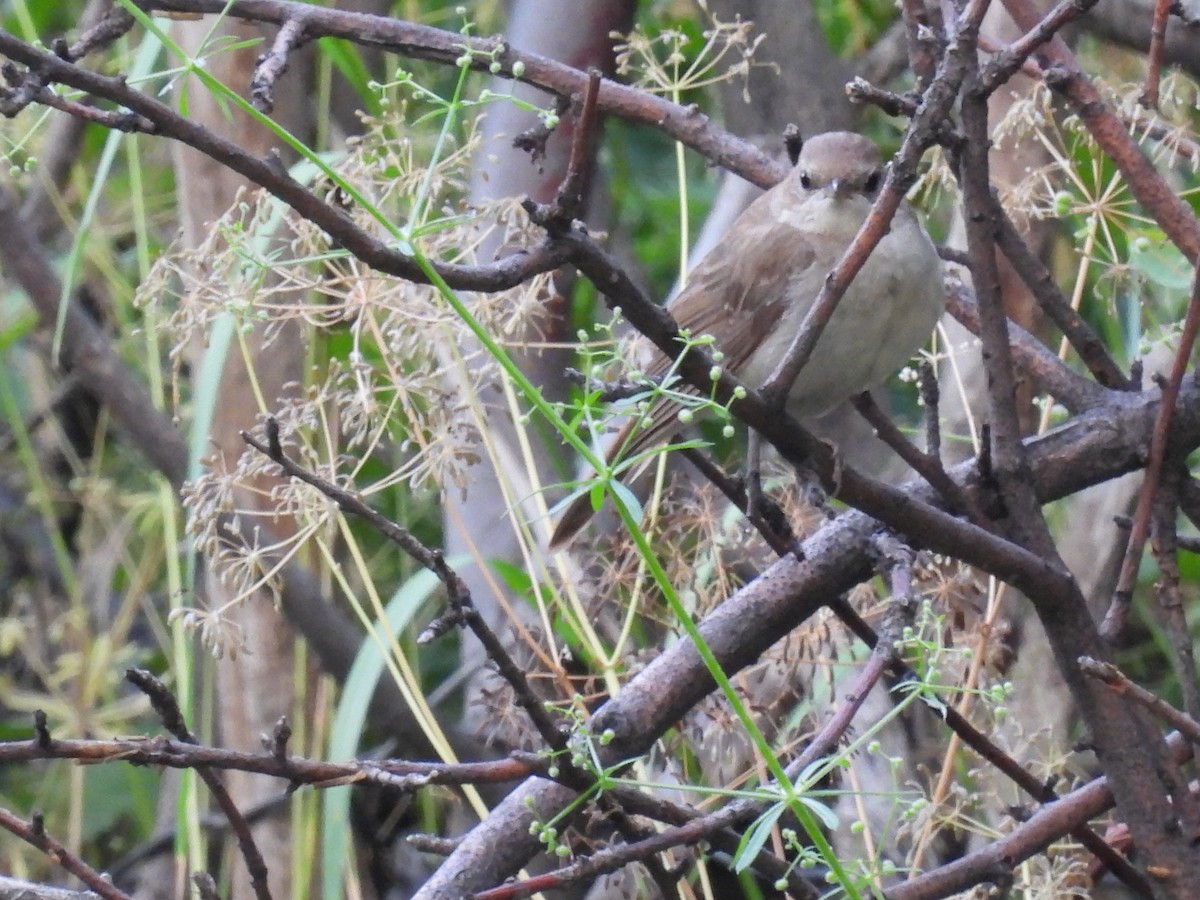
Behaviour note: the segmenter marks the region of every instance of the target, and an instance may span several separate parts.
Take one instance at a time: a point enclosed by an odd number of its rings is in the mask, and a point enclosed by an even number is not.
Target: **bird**
[[[725,368],[754,389],[767,380],[786,353],[826,279],[865,221],[887,173],[878,145],[854,132],[827,132],[804,141],[794,167],[782,181],[752,202],[690,274],[685,288],[667,305],[679,328],[693,336],[712,335]],[[946,305],[939,254],[912,207],[901,203],[888,229],[844,294],[787,396],[786,407],[791,416],[802,419],[820,415],[887,378],[911,358],[928,338]],[[680,427],[676,404],[660,396],[645,413],[626,420],[606,456],[611,465],[619,454],[629,458],[671,438]],[[569,502],[551,534],[550,549],[560,549],[587,524],[594,512],[588,491]],[[659,351],[645,372],[650,378],[666,374],[672,361]]]

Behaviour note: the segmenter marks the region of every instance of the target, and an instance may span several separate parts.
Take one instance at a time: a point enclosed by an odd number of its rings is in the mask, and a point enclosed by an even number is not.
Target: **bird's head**
[[[871,140],[852,132],[829,132],[812,137],[804,143],[792,176],[805,192],[821,192],[835,199],[845,199],[858,195],[873,200],[884,180],[885,168],[879,149]]]

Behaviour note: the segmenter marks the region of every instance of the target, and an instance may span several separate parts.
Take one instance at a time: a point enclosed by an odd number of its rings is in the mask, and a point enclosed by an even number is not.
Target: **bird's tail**
[[[549,550],[554,551],[562,549],[580,530],[584,528],[594,515],[590,492],[585,492],[573,500],[568,506],[556,524],[549,543]]]

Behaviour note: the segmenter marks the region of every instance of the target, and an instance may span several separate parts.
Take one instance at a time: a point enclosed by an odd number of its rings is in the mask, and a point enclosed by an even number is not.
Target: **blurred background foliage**
[[[109,415],[53,368],[53,339],[40,334],[22,291],[5,281],[0,308],[0,739],[26,739],[33,709],[46,710],[56,734],[102,737],[159,730],[143,699],[125,684],[122,673],[133,664],[165,673],[196,669],[194,731],[210,736],[215,715],[211,691],[212,661],[167,613],[191,600],[194,557],[184,533],[184,514],[165,480],[112,438]],[[163,140],[85,126],[68,176],[57,189],[41,178],[41,160],[51,156],[57,115],[35,106],[0,125],[5,161],[0,187],[20,197],[38,195],[48,211],[41,239],[69,298],[74,288],[92,286],[93,311],[156,400],[187,431],[191,404],[205,386],[175,357],[160,312],[133,304],[155,261],[172,245],[179,227],[169,149]],[[1069,123],[1042,132],[1062,156],[1025,197],[1032,210],[1059,223],[1054,266],[1061,285],[1078,284],[1084,312],[1124,364],[1173,335],[1188,293],[1188,267],[1158,231],[1138,216],[1118,174]],[[603,188],[610,206],[606,228],[652,294],[664,297],[680,275],[681,197],[694,224],[701,221],[717,190],[717,175],[696,154],[685,155],[685,183],[679,183],[673,145],[654,130],[613,121],[606,123],[600,159]],[[0,806],[44,813],[47,828],[104,870],[152,835],[159,774],[142,769],[49,762],[0,770]],[[329,107],[335,78],[350,85],[364,111],[382,117],[401,107],[419,165],[442,124],[441,109],[428,98],[452,96],[458,70],[386,57],[383,72],[407,71],[412,81],[378,86],[356,47],[324,38],[318,44],[317,151],[341,155],[346,127]],[[893,0],[814,0],[830,45],[848,58],[871,48],[897,16]],[[457,693],[439,690],[457,669],[457,644],[450,638],[418,650],[414,639],[434,611],[414,600],[398,637],[424,688],[454,709]],[[51,3],[11,0],[0,6],[2,27],[26,39],[45,41],[75,29],[84,0]],[[643,2],[638,20],[649,38],[672,32],[685,61],[705,47],[705,20],[690,1]],[[468,21],[473,34],[491,34],[504,29],[501,3],[465,3],[465,16],[443,1],[407,0],[393,4],[393,15],[458,31]],[[415,566],[368,527],[352,521],[338,540],[355,546],[379,591],[412,580]],[[433,546],[440,543],[442,528],[436,492],[378,491],[374,505]],[[1128,647],[1122,659],[1133,675],[1176,703],[1180,696],[1163,661],[1171,651],[1153,616],[1143,616],[1144,641]],[[348,324],[314,331],[309,369],[316,383],[362,348],[366,365],[383,368],[386,347],[357,343]],[[106,72],[144,71],[157,87],[172,79],[140,28],[91,65]],[[57,878],[51,863],[15,840],[0,841],[0,872],[36,880]],[[307,740],[317,754],[330,746],[332,716],[367,701],[324,689]],[[1171,76],[1162,116],[1193,133],[1197,123],[1196,86],[1183,76]],[[365,485],[385,482],[403,456],[404,433],[396,432],[391,445],[364,457],[356,477]],[[574,328],[589,328],[604,313],[590,285],[579,281],[572,304]],[[532,597],[537,578],[516,566],[498,570],[514,592]],[[713,90],[684,90],[678,98],[718,117],[721,107]],[[1180,194],[1200,209],[1195,167],[1176,166]],[[1190,593],[1200,580],[1200,560],[1185,552],[1180,568]],[[315,833],[316,808],[299,808],[298,841]],[[561,618],[565,644],[586,660],[587,643]],[[930,192],[932,215],[944,222],[952,196]],[[1098,69],[1107,68],[1111,49],[1094,42],[1085,45]],[[464,116],[454,136],[465,147],[473,127]],[[486,78],[468,77],[466,97],[478,97]],[[1130,79],[1139,77],[1139,59],[1120,58]],[[456,186],[440,198],[452,208]],[[422,814],[430,821],[439,814],[432,804]],[[1144,588],[1156,577],[1147,563]]]

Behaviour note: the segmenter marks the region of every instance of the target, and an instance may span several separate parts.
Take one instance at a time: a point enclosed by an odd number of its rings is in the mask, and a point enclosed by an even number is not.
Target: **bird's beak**
[[[844,199],[850,195],[852,191],[852,185],[847,179],[839,178],[834,178],[830,183],[830,189],[833,196],[837,199]]]

